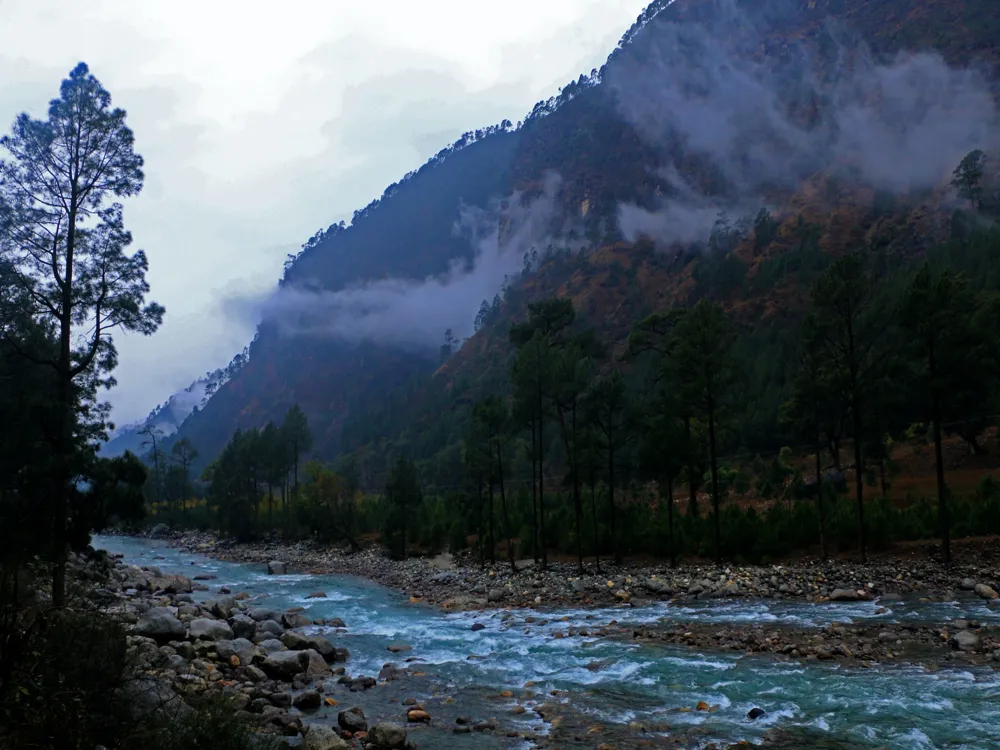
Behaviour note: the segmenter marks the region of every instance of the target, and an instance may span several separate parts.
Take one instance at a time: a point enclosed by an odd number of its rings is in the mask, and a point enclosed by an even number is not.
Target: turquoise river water
[[[341,617],[349,631],[330,639],[350,649],[349,674],[376,675],[383,664],[393,659],[385,647],[395,640],[413,645],[412,653],[438,690],[457,696],[520,689],[531,680],[537,692],[568,691],[560,698],[596,721],[626,724],[633,721],[682,727],[696,724],[704,741],[756,740],[771,726],[805,730],[809,735],[843,741],[845,747],[1000,749],[1000,674],[988,668],[929,669],[902,666],[854,670],[836,665],[777,662],[766,658],[639,645],[584,637],[551,638],[555,631],[565,632],[570,625],[593,627],[610,622],[649,622],[665,618],[685,621],[776,622],[819,627],[836,620],[945,620],[963,615],[984,621],[1000,621],[997,612],[974,600],[926,605],[895,602],[879,615],[875,602],[838,606],[791,603],[729,601],[695,606],[654,605],[636,609],[521,611],[505,618],[503,612],[445,613],[410,601],[396,593],[354,577],[303,575],[268,576],[263,566],[222,562],[170,548],[158,542],[113,537],[95,537],[93,546],[124,555],[126,563],[156,566],[169,573],[215,575],[211,592],[195,592],[203,599],[214,598],[220,585],[264,599],[270,608],[301,606],[310,618]],[[523,728],[544,732],[543,723],[529,711],[519,722]],[[694,707],[700,700],[720,706],[715,712],[679,712],[678,707]],[[755,705],[769,712],[765,718],[750,723],[745,715]],[[457,736],[441,742],[443,748],[473,747]],[[316,589],[327,592],[326,599],[306,599]],[[534,614],[540,621],[528,626],[523,617]],[[485,630],[471,631],[474,622],[483,623]],[[587,669],[599,660],[604,668]]]

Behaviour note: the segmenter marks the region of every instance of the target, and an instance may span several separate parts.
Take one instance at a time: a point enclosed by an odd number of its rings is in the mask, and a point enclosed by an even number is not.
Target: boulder
[[[253,659],[255,649],[253,644],[249,640],[242,638],[238,638],[233,640],[221,640],[216,643],[216,649],[220,658],[231,663],[231,658],[234,656],[239,659],[239,665],[244,666],[250,665]]]
[[[134,632],[139,635],[163,641],[185,637],[185,626],[173,614],[168,608],[153,608],[144,614],[138,621],[134,627]]]
[[[485,625],[481,623],[474,623],[471,627],[472,632],[477,632],[485,629]]]
[[[279,561],[272,561],[267,564],[267,572],[271,575],[285,575],[287,572],[287,567],[286,563]]]
[[[406,745],[406,730],[401,725],[385,722],[374,725],[369,733],[368,738],[370,745],[379,750],[403,750]]]
[[[273,678],[285,681],[290,681],[299,675],[303,674],[309,666],[309,651],[278,651],[267,656],[262,664],[262,668],[266,674]]]
[[[280,622],[280,613],[272,609],[261,607],[251,607],[246,610],[247,615],[256,622],[271,621]]]
[[[338,724],[344,730],[354,733],[367,731],[368,725],[366,715],[361,707],[357,706],[344,710],[340,711],[338,715]]]
[[[312,710],[317,709],[321,706],[322,700],[318,691],[314,690],[308,690],[296,696],[293,700],[293,706],[301,710]]]
[[[980,583],[974,586],[974,593],[983,599],[992,601],[997,599],[1000,595],[991,587],[989,585]]]
[[[278,652],[282,652],[286,650],[281,641],[273,638],[263,638],[257,644],[262,651],[266,654]],[[256,638],[261,638],[260,633]]]
[[[308,655],[308,662],[305,672],[305,676],[310,679],[324,676],[332,672],[331,668],[323,657],[319,653],[311,649],[298,653],[304,653]]]
[[[833,590],[829,597],[831,601],[858,601],[860,598],[856,590],[838,588]]]
[[[289,631],[284,633],[280,636],[280,640],[288,649],[298,651],[310,648],[309,639],[301,634]]]
[[[317,651],[326,661],[331,662],[336,661],[336,649],[329,640],[322,636],[317,635],[306,638],[306,647]]]
[[[169,533],[170,529],[165,523],[158,523],[151,528],[148,534],[149,538],[159,538],[164,536]]]
[[[162,592],[168,594],[191,593],[193,590],[193,585],[191,580],[183,576],[175,575],[154,575],[145,579],[144,583],[144,587],[153,592]]]
[[[207,607],[212,614],[221,619],[225,619],[230,618],[231,610],[236,609],[236,601],[231,597],[225,597],[213,602]]]
[[[233,631],[235,636],[239,638],[252,639],[256,633],[257,627],[256,623],[249,617],[242,614],[232,616],[228,621]]]
[[[334,617],[335,618],[328,618],[325,620],[325,624],[330,627],[341,628],[346,628],[346,625],[342,619]]]
[[[977,583],[975,579],[966,577],[968,578],[964,578],[960,584],[960,588],[963,590],[972,591],[975,589]]]
[[[257,628],[258,633],[269,634],[276,637],[280,637],[285,631],[281,624],[274,620],[266,620],[258,623]]]
[[[218,620],[213,620],[205,618],[200,618],[190,622],[188,630],[188,638],[191,640],[208,640],[212,641],[225,640],[233,640],[234,634],[227,622]]]
[[[752,721],[767,715],[767,712],[759,707],[754,707],[747,713],[747,718]]]
[[[282,618],[285,627],[290,628],[297,628],[308,627],[313,624],[312,620],[300,613],[296,612],[284,614]]]
[[[953,647],[963,652],[974,653],[981,650],[981,640],[979,636],[971,631],[967,630],[963,630],[954,634],[950,640]]]
[[[305,750],[349,750],[350,746],[347,742],[340,738],[332,728],[322,725],[307,725],[301,747]]]

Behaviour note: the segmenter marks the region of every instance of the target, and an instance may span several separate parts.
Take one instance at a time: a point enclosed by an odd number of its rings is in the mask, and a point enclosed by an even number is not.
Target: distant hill
[[[764,394],[751,428],[760,439],[776,428],[771,417],[781,384],[782,318],[795,317],[795,301],[829,256],[860,240],[888,252],[921,254],[947,230],[942,189],[963,151],[995,134],[995,69],[1000,57],[1000,4],[987,0],[812,0],[808,2],[741,0],[659,0],[646,9],[602,67],[569,84],[518,122],[472,131],[343,224],[318,232],[290,264],[239,371],[189,414],[164,404],[162,422],[192,440],[206,461],[219,452],[236,428],[258,427],[298,402],[309,416],[318,456],[330,458],[347,449],[369,457],[372,483],[395,452],[413,452],[443,482],[456,463],[458,416],[447,417],[507,374],[506,327],[531,299],[555,293],[567,295],[612,344],[619,346],[637,317],[706,295],[723,300],[747,326],[745,346],[770,346],[770,363],[754,375]],[[441,366],[445,327],[466,343]]]

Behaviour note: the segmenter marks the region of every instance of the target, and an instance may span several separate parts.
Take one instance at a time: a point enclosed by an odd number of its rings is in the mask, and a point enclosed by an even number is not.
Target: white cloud
[[[40,116],[74,63],[84,59],[128,113],[147,172],[146,190],[126,206],[126,220],[137,242],[150,255],[153,298],[167,306],[165,325],[153,338],[120,337],[119,387],[111,394],[118,422],[133,420],[194,377],[223,364],[253,336],[252,327],[234,325],[217,304],[237,286],[242,293],[267,290],[278,276],[285,256],[319,228],[346,217],[464,131],[508,118],[515,121],[564,83],[600,65],[642,9],[644,0],[512,0],[498,5],[439,0],[417,3],[404,0],[272,3],[263,0],[159,3],[122,0],[0,0],[0,129],[24,109]]]

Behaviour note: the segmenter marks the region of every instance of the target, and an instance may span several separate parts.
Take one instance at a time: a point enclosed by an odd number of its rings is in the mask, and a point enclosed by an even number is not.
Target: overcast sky
[[[601,64],[646,4],[645,0],[507,0],[502,4],[449,0],[291,0],[264,2],[257,0],[144,0],[0,0],[0,125],[5,133],[18,111],[40,116],[75,62],[85,61],[128,114],[148,176],[142,195],[126,204],[126,223],[150,257],[152,298],[168,308],[164,326],[151,338],[119,336],[119,386],[110,394],[118,423],[134,420],[205,371],[223,365],[252,338],[253,330],[222,315],[219,303],[227,294],[265,289],[277,281],[283,260],[318,229],[345,218],[464,132],[508,118],[516,122],[539,100],[555,94],[558,87]]]

